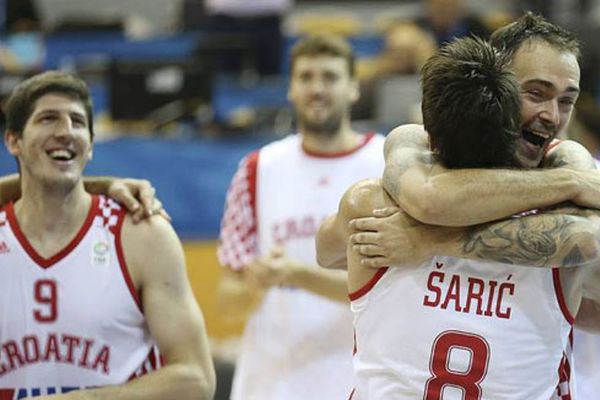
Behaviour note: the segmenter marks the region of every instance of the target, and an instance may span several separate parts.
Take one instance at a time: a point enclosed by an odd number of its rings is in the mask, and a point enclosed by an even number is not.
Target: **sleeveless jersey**
[[[260,254],[267,254],[274,245],[283,245],[289,257],[317,267],[315,251],[315,235],[322,220],[336,211],[342,194],[356,181],[370,177],[380,177],[383,171],[383,136],[364,135],[364,143],[352,151],[328,156],[309,153],[302,148],[300,135],[293,135],[272,143],[246,158],[233,180],[230,188],[222,227],[219,257],[222,264],[235,269],[241,268]],[[277,287],[268,290],[261,304],[246,326],[232,388],[232,399],[256,400],[331,399],[345,399],[352,388],[352,355],[351,314],[347,305],[332,301],[297,288]]]
[[[74,239],[62,250],[50,258],[44,258],[36,252],[18,226],[12,204],[8,204],[0,212],[0,400],[11,400],[34,396],[63,393],[82,388],[120,384],[157,367],[157,354],[141,311],[138,297],[125,264],[120,239],[120,231],[125,212],[118,204],[102,196],[93,196],[88,216]]]
[[[366,286],[350,295],[355,327],[356,352],[354,362],[357,384],[353,399],[496,400],[529,400],[570,399],[569,370],[568,358],[572,320],[563,298],[557,270],[533,268],[495,263],[478,262],[448,257],[435,257],[418,267],[380,269]]]

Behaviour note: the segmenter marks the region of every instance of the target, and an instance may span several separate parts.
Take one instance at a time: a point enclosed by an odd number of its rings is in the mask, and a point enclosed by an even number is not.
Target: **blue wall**
[[[86,170],[86,175],[108,175],[134,177],[149,179],[157,189],[158,196],[173,219],[173,225],[183,239],[213,239],[217,237],[227,188],[241,158],[246,154],[267,142],[268,138],[241,138],[213,140],[171,140],[148,138],[126,137],[110,141],[95,144],[94,158]],[[6,151],[5,147],[0,145],[0,174],[16,173],[16,162]]]

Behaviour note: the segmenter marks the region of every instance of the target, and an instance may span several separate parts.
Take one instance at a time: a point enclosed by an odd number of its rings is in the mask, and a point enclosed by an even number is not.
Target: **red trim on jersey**
[[[371,139],[375,136],[375,133],[371,132],[366,134],[361,137],[361,142],[355,147],[349,150],[343,151],[341,152],[327,153],[319,151],[310,150],[302,146],[304,153],[312,157],[323,158],[337,158],[347,156],[356,152],[369,143]]]
[[[382,267],[384,268],[379,268],[373,276],[364,286],[353,292],[349,293],[349,299],[352,301],[356,300],[365,295],[370,291],[381,278],[388,269],[390,267]]]
[[[249,192],[250,198],[250,206],[252,210],[252,216],[255,223],[250,233],[258,236],[258,232],[259,226],[258,227],[257,208],[257,199],[256,192],[257,194],[258,176],[257,172],[258,168],[259,156],[260,152],[255,150],[249,157],[247,165],[248,181]]]
[[[575,319],[571,313],[567,305],[565,300],[561,282],[560,277],[559,268],[553,268],[552,270],[553,278],[553,282],[556,295],[559,306],[566,320],[573,326]]]
[[[120,268],[127,286],[132,297],[141,312],[143,313],[143,306],[140,298],[129,272],[122,247],[122,226],[125,218],[126,210],[122,208],[119,210],[117,215],[118,219],[114,232],[115,236],[115,248],[119,263]]]
[[[61,250],[49,258],[45,258],[36,251],[20,228],[14,212],[14,206],[13,202],[8,203],[5,207],[7,218],[11,228],[15,236],[25,251],[33,261],[41,267],[46,269],[52,266],[61,260],[74,250],[84,237],[91,226],[98,209],[99,200],[97,196],[91,195],[91,204],[84,222],[74,238]]]
[[[572,400],[571,377],[571,367],[570,363],[569,358],[566,353],[563,353],[563,357],[561,360],[558,370],[559,381],[557,385],[556,392],[558,399],[563,400]]]

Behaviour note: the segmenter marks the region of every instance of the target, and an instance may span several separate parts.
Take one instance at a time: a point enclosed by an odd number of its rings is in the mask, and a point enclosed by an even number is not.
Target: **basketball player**
[[[538,254],[529,254],[512,238],[518,235],[522,242],[545,237],[547,247],[553,246],[558,250],[544,261],[568,265],[574,263],[573,250],[589,250],[579,254],[576,263],[597,261],[600,248],[600,219],[597,212],[573,210],[574,215],[546,214],[516,218],[488,227],[477,227],[470,231],[421,225],[400,211],[406,238],[414,240],[416,248],[397,239],[411,268],[361,269],[359,254],[350,246],[348,253],[349,286],[352,309],[355,315],[357,392],[353,395],[359,399],[408,398],[440,399],[469,398],[495,399],[499,398],[530,399],[570,398],[568,356],[571,325],[580,303],[585,269],[569,269],[573,273],[559,275],[558,270],[518,266],[523,258],[534,259]],[[423,106],[425,127],[429,133],[434,159],[450,168],[510,166],[520,161],[513,156],[519,125],[518,112],[518,82],[507,75],[508,64],[501,63],[490,46],[472,39],[456,40],[429,60],[423,70]],[[375,180],[356,184],[343,198],[338,216],[327,220],[318,236],[348,234],[347,221],[372,209],[394,204]],[[483,258],[472,247],[485,250],[483,257],[498,262],[470,261],[466,258]],[[431,252],[420,259],[419,249]],[[437,124],[432,118],[443,120],[445,124]],[[439,173],[434,165],[430,175]],[[521,259],[512,257],[519,251]]]
[[[226,314],[250,308],[249,294],[256,286],[264,292],[246,327],[232,387],[232,399],[280,400],[307,399],[346,399],[352,384],[352,350],[351,315],[347,305],[346,272],[318,269],[315,258],[314,237],[321,220],[334,210],[345,188],[358,179],[379,176],[383,169],[383,136],[357,133],[350,126],[350,107],[359,95],[354,73],[354,56],[348,44],[339,37],[327,35],[315,35],[302,39],[292,50],[292,71],[288,96],[295,110],[298,122],[298,133],[272,143],[249,155],[243,160],[230,186],[222,225],[219,259],[224,266],[223,299],[230,307]]]
[[[6,103],[7,126],[4,144],[18,160],[22,195],[17,202],[7,204],[0,212],[0,399],[40,398],[45,399],[211,399],[214,392],[214,374],[202,317],[187,280],[181,244],[170,225],[162,218],[151,218],[136,225],[121,206],[104,196],[90,195],[84,189],[81,174],[92,155],[93,132],[91,103],[85,83],[69,74],[53,71],[33,76],[16,87]]]
[[[579,93],[579,45],[572,34],[538,17],[529,14],[494,33],[491,39],[493,45],[506,51],[512,59],[513,68],[521,84],[522,114],[522,136],[516,149],[521,165],[529,168],[544,167],[553,169],[521,171],[464,171],[439,174],[435,177],[428,177],[422,164],[410,162],[417,160],[427,142],[423,132],[418,136],[406,135],[400,132],[389,134],[386,146],[386,169],[383,182],[386,189],[404,210],[420,221],[437,225],[465,226],[499,219],[523,210],[547,206],[568,200],[585,207],[599,208],[600,188],[597,179],[588,175],[584,180],[578,169],[595,169],[594,160],[582,146],[572,141],[553,141],[554,137],[566,129]],[[591,398],[600,392],[600,377],[597,366],[600,361],[600,336],[590,336],[576,329],[574,346],[578,393],[583,398]],[[364,264],[390,265],[382,257],[370,257]],[[379,247],[372,256],[382,251]]]

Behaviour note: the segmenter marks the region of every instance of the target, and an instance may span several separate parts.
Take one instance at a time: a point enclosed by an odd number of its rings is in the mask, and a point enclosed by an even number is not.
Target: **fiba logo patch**
[[[93,246],[92,257],[92,264],[101,266],[108,265],[110,260],[110,247],[108,243],[104,242],[98,242]]]

